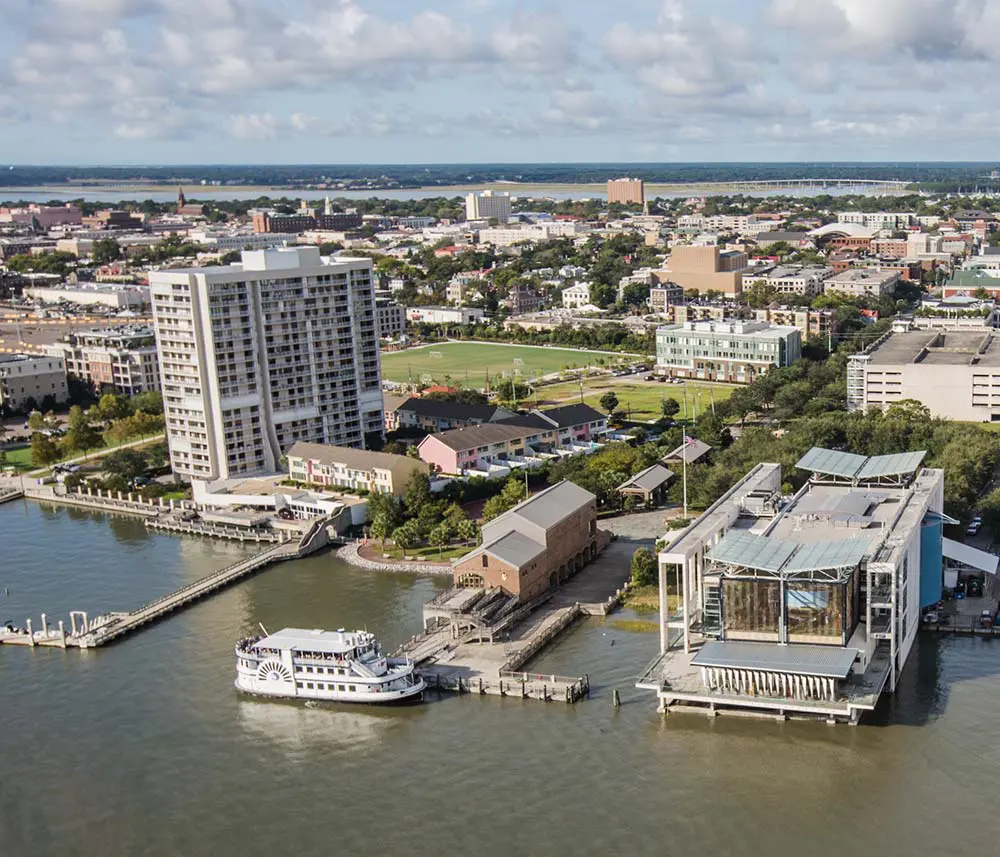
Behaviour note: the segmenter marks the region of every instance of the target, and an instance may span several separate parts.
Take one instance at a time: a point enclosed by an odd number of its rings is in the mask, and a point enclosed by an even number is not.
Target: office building
[[[789,366],[801,357],[801,333],[797,327],[772,325],[757,321],[726,320],[689,322],[661,327],[656,331],[657,372],[671,377],[690,378],[737,383],[750,383],[773,367]]]
[[[661,710],[699,710],[712,715],[730,712],[785,717],[790,715],[853,723],[876,706],[883,692],[895,692],[919,630],[922,608],[941,599],[944,561],[957,544],[943,537],[944,471],[922,467],[924,451],[871,457],[813,448],[797,462],[796,472],[784,473],[780,464],[761,462],[685,529],[668,535],[659,556],[660,656],[636,684],[657,694]],[[790,497],[782,495],[785,482],[803,486]],[[668,609],[668,594],[680,603]]]
[[[66,401],[68,397],[66,370],[62,358],[50,355],[43,356],[28,354],[0,354],[0,413],[25,413],[33,409],[44,408],[49,410]]]
[[[508,511],[483,525],[481,546],[462,557],[452,566],[455,586],[500,590],[522,603],[530,601],[567,580],[595,557],[610,542],[610,535],[597,528],[596,496],[566,479],[527,499]]]
[[[486,190],[481,192],[471,192],[466,197],[466,217],[467,221],[486,220],[495,220],[502,225],[510,222],[512,211],[512,201],[509,193]]]
[[[88,383],[97,391],[108,389],[127,396],[160,389],[159,364],[153,327],[134,327],[70,332],[59,342],[45,347],[47,354],[61,357],[64,361],[67,373]]]
[[[362,447],[365,433],[383,430],[380,369],[371,260],[321,256],[317,247],[243,251],[240,263],[227,266],[157,271],[150,275],[168,440],[174,473],[188,479],[215,479],[278,469],[279,459],[297,441]]]
[[[704,295],[710,292],[717,292],[728,298],[738,297],[742,290],[743,277],[748,264],[746,254],[739,251],[721,251],[717,245],[681,245],[673,248],[667,263],[667,277],[686,291],[693,289]]]
[[[905,399],[914,399],[925,405],[933,416],[968,422],[1000,422],[1000,344],[992,329],[974,331],[934,331],[924,330],[895,333],[849,358],[847,380],[848,408],[852,410],[874,406],[884,407]]]
[[[896,212],[871,212],[852,211],[837,213],[837,223],[846,224],[853,224],[876,230],[903,230],[909,227],[914,221],[915,217],[914,213]]]
[[[363,225],[362,215],[355,212],[334,212],[328,208],[322,213],[307,207],[301,208],[293,214],[282,214],[272,210],[255,210],[250,212],[252,226],[255,233],[271,233],[294,234],[315,230],[322,230],[339,232],[358,229]]]
[[[900,279],[900,271],[869,268],[853,268],[827,278],[824,283],[824,291],[830,293],[837,293],[854,297],[870,296],[877,298],[892,292]]]
[[[609,204],[617,203],[627,205],[641,205],[645,204],[644,187],[643,179],[624,177],[607,181],[607,196]]]
[[[320,485],[330,488],[338,487],[364,491],[391,494],[397,497],[401,496],[414,473],[429,474],[428,464],[412,457],[352,448],[305,442],[296,442],[287,453],[290,479],[310,485]]]
[[[825,281],[834,275],[834,269],[818,265],[807,266],[787,265],[779,265],[769,271],[758,274],[748,272],[744,274],[744,289],[760,283],[780,294],[796,294],[811,297],[817,296],[823,292]]]

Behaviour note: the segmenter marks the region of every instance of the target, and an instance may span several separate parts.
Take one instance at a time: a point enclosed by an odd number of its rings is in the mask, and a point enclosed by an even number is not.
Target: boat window
[[[343,691],[345,690],[345,686],[343,684],[339,684],[338,683],[337,688],[339,691]]]
[[[351,692],[355,692],[356,690],[356,686],[354,685],[350,685],[349,684],[348,689]]]

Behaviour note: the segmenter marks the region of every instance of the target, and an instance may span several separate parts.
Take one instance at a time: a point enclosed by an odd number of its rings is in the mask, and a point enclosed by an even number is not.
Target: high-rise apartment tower
[[[371,260],[321,256],[317,247],[243,251],[241,263],[226,266],[158,271],[149,275],[171,462],[176,476],[192,479],[215,479],[277,470],[280,459],[297,440],[360,447],[366,433],[382,430],[383,414]]]

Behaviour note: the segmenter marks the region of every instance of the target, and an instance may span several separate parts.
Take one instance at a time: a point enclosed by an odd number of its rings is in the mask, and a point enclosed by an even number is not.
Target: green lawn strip
[[[517,372],[525,380],[567,369],[582,368],[586,366],[613,365],[620,361],[637,360],[639,356],[613,352],[598,352],[565,348],[498,344],[474,342],[462,343],[450,342],[397,352],[384,353],[381,358],[383,378],[396,382],[419,381],[425,376],[430,376],[435,383],[443,383],[446,376],[469,387],[483,388],[487,377],[494,379]]]

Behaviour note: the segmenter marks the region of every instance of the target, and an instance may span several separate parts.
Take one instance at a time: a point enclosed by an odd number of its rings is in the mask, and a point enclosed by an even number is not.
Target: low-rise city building
[[[510,467],[543,455],[556,454],[556,450],[582,452],[598,448],[596,442],[607,433],[607,416],[584,404],[563,406],[542,411],[534,410],[528,414],[430,435],[418,445],[420,458],[432,465],[436,472],[461,475],[471,472],[490,472],[491,466]]]
[[[0,354],[0,413],[22,413],[39,408],[52,409],[68,399],[67,375],[64,362],[60,357],[49,355],[16,354]]]
[[[700,293],[717,292],[726,297],[735,298],[741,293],[743,277],[747,267],[747,255],[739,251],[720,251],[718,246],[681,245],[673,248],[667,263],[667,277],[685,290],[694,289]]]
[[[847,374],[847,401],[849,409],[884,407],[910,398],[924,404],[934,416],[954,420],[977,422],[1000,422],[1000,344],[990,328],[970,331],[951,330],[943,331],[918,330],[888,335],[864,351],[849,358]]]
[[[426,398],[414,397],[405,400],[393,409],[392,413],[386,412],[386,425],[388,430],[407,429],[417,429],[433,433],[445,431],[455,428],[493,422],[514,417],[516,412],[493,405],[480,405]]]
[[[527,499],[508,511],[482,526],[482,545],[455,562],[453,566],[453,578],[456,586],[503,590],[523,603],[538,597],[567,580],[597,556],[610,540],[610,535],[597,528],[596,496],[566,479]]]
[[[110,389],[127,396],[160,389],[159,363],[153,327],[135,327],[80,331],[74,331],[66,335],[61,341],[45,347],[46,353],[62,358],[68,373],[88,383],[96,390]]]
[[[318,484],[328,488],[336,487],[401,496],[414,473],[429,474],[429,467],[425,462],[408,456],[300,441],[294,444],[286,453],[290,479],[307,484]]]
[[[406,319],[411,322],[434,324],[447,324],[470,325],[479,323],[485,316],[484,309],[465,307],[429,306],[406,307]]]
[[[150,306],[150,293],[148,287],[110,283],[90,283],[74,285],[45,285],[29,286],[24,289],[24,296],[45,304],[70,303],[82,306],[105,306],[113,309],[139,311],[146,309]]]
[[[669,307],[684,300],[684,288],[679,284],[668,282],[650,287],[649,304],[652,313],[666,313]]]
[[[775,325],[754,321],[731,320],[691,322],[660,327],[656,331],[657,372],[671,377],[690,378],[737,383],[749,383],[772,368],[790,365],[801,357],[801,333],[797,327]]]
[[[590,304],[590,283],[578,282],[563,289],[561,295],[562,307],[570,309],[577,309]]]
[[[744,289],[760,282],[780,294],[795,294],[811,297],[817,296],[823,292],[825,281],[834,275],[834,269],[819,265],[780,265],[759,274],[749,271],[744,273]]]
[[[943,537],[944,473],[923,467],[924,451],[871,457],[813,448],[795,466],[810,476],[793,497],[783,496],[783,484],[794,477],[775,463],[759,463],[685,529],[667,535],[667,545],[659,552],[660,656],[636,684],[657,694],[660,709],[803,716],[853,723],[876,706],[882,693],[895,691],[920,627],[922,608],[941,599],[944,555],[952,543]]]
[[[828,293],[837,293],[853,297],[871,296],[877,298],[892,292],[900,279],[900,272],[873,268],[851,268],[825,279],[824,291]]]
[[[380,339],[387,339],[397,337],[404,333],[406,326],[406,308],[387,298],[376,298],[375,305],[375,315],[377,332]]]

